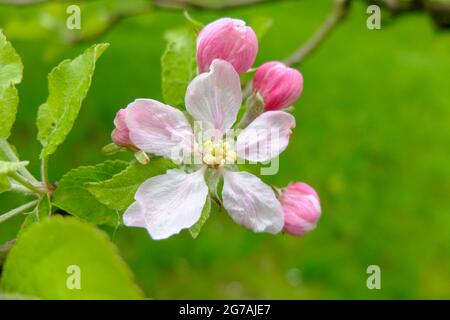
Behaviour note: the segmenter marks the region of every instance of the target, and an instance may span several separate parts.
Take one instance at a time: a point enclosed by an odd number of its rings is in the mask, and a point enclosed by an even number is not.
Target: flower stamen
[[[222,140],[215,141],[210,140],[206,140],[203,144],[202,149],[202,159],[204,163],[210,167],[215,169],[222,168],[227,164],[232,164],[236,162],[237,157],[236,152],[231,149],[229,143],[225,142]]]

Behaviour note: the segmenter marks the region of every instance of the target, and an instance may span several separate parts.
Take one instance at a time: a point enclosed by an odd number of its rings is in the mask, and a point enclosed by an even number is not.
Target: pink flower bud
[[[111,134],[113,142],[117,145],[124,147],[128,147],[133,146],[133,144],[130,139],[129,134],[129,130],[126,124],[125,117],[126,119],[126,109],[120,109],[116,114],[114,121],[115,128]]]
[[[283,208],[285,220],[283,231],[284,231],[293,235],[301,236],[314,229],[321,215],[321,209],[319,196],[313,188],[304,183],[299,182],[294,184],[293,184],[284,189],[280,197],[280,202]]]
[[[291,105],[299,98],[303,89],[303,76],[298,70],[288,67],[280,62],[272,61],[264,64],[257,69],[253,82],[253,90],[258,92],[263,97],[265,104],[265,111],[282,109]]]
[[[200,72],[207,72],[214,59],[219,59],[224,60],[232,64],[237,72],[241,74],[250,69],[254,62],[258,51],[258,41],[255,33],[251,27],[247,26],[244,21],[236,19],[226,18],[221,18],[205,26],[200,33],[197,39],[197,62]]]

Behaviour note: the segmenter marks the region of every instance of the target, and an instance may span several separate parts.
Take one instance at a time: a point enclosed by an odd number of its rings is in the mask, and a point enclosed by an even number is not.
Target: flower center
[[[222,140],[214,141],[210,140],[206,140],[203,144],[202,149],[202,159],[205,164],[212,168],[221,168],[227,164],[232,164],[236,162],[237,156],[235,151],[231,150],[230,145]]]

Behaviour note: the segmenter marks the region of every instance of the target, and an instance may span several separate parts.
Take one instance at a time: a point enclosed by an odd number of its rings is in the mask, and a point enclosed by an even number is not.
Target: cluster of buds
[[[245,25],[244,21],[235,19],[223,18],[209,24],[200,32],[197,42],[197,61],[200,72],[208,71],[210,65],[214,59],[222,59],[231,63],[239,74],[245,73],[251,68],[255,60],[258,49],[257,37],[251,27]],[[297,69],[291,68],[279,61],[270,61],[257,68],[252,83],[253,92],[263,99],[263,111],[280,110],[291,106],[300,96],[303,90],[303,76]],[[285,224],[283,230],[288,233],[300,236],[315,228],[321,214],[320,199],[313,188],[304,183],[295,183],[285,188],[279,197],[285,216]]]
[[[222,18],[209,24],[200,32],[197,42],[197,62],[200,72],[208,71],[210,65],[214,59],[221,59],[227,61],[233,65],[236,71],[240,74],[247,72],[252,66],[255,60],[258,49],[258,41],[254,31],[241,20],[228,18]],[[273,61],[264,64],[257,68],[253,82],[253,91],[261,96],[264,100],[264,111],[275,110],[279,110],[291,106],[300,96],[303,89],[303,76],[298,70],[291,68],[281,62]]]
[[[258,39],[253,29],[242,20],[227,18],[221,18],[205,26],[198,35],[196,57],[199,73],[210,72],[210,67],[216,59],[224,60],[230,63],[238,74],[247,73],[251,69],[255,61],[258,50]],[[303,76],[298,70],[290,67],[281,62],[273,61],[262,64],[256,69],[252,84],[252,94],[248,102],[247,116],[252,120],[262,112],[286,109],[291,106],[300,96],[303,90]],[[294,235],[303,235],[315,228],[321,214],[320,200],[314,189],[304,183],[295,183],[283,189],[279,195],[279,200],[284,212],[284,231]],[[206,165],[219,169],[228,163],[234,163],[236,159],[236,153],[228,148],[227,143],[207,141],[202,147],[203,151],[202,159]],[[112,134],[112,140],[116,145],[130,150],[138,154],[139,150],[131,142],[126,121],[126,109],[119,109],[114,121],[115,128]],[[252,109],[252,105],[258,105]]]

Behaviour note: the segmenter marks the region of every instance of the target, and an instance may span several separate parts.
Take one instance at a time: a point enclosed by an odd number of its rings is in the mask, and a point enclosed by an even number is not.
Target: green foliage
[[[38,139],[42,145],[41,158],[44,158],[54,153],[59,145],[63,142],[68,134],[71,130],[80,110],[82,102],[86,96],[90,86],[96,62],[108,46],[108,44],[97,44],[87,49],[84,53],[73,60],[65,60],[52,70],[48,77],[49,87],[49,94],[47,102],[41,105],[39,109],[37,123],[39,132]]]
[[[0,123],[0,138],[6,139],[10,136],[11,129],[16,119],[17,107],[19,100],[17,89],[11,83],[9,86],[3,89],[3,91],[0,87],[0,119],[2,119]]]
[[[0,160],[0,193],[4,192],[9,190],[11,186],[8,176],[25,167],[28,163],[27,161],[13,162]]]
[[[201,22],[195,19],[190,15],[188,11],[184,11],[184,16],[189,23],[190,23],[192,28],[194,31],[194,32],[198,34],[204,27],[204,24]]]
[[[50,216],[52,212],[52,205],[49,197],[46,193],[45,195],[41,196],[37,205],[34,209],[33,211],[28,214],[27,215],[21,227],[19,232],[19,236],[32,225],[35,223],[41,222],[42,221]]]
[[[110,179],[117,174],[126,169],[129,163],[122,161],[108,161],[94,166],[86,166],[77,168],[70,171],[59,181],[58,186],[53,195],[53,204],[63,210],[79,218],[93,223],[104,224],[117,225],[120,218],[117,211],[109,208],[98,201],[88,189],[92,183],[106,181]]]
[[[0,139],[6,139],[9,137],[11,129],[15,121],[17,111],[17,107],[19,100],[17,91],[14,85],[18,84],[22,79],[23,66],[20,57],[11,45],[0,29],[0,120],[1,118],[0,127]]]
[[[191,235],[194,239],[198,236],[203,226],[209,218],[210,217],[211,207],[211,199],[209,195],[208,196],[206,200],[205,205],[202,211],[201,216],[199,220],[195,225],[188,229]]]
[[[190,29],[181,29],[173,31],[167,32],[165,37],[167,42],[166,49],[161,59],[162,69],[162,90],[164,101],[171,106],[179,106],[184,104],[184,98],[187,86],[191,80],[195,75],[195,56],[196,44],[195,35]]]
[[[194,242],[187,231],[163,241],[151,241],[144,229],[120,228],[114,238],[145,292],[158,299],[391,299],[444,299],[450,295],[450,214],[450,171],[449,160],[450,129],[449,88],[450,82],[449,35],[435,30],[427,16],[417,13],[382,25],[382,30],[375,31],[365,28],[367,5],[362,1],[354,1],[351,14],[299,68],[305,78],[305,89],[294,110],[297,121],[289,146],[280,156],[280,173],[275,176],[263,176],[264,180],[280,187],[296,181],[304,181],[315,187],[321,197],[323,215],[317,229],[302,238],[280,235],[254,234],[235,224],[227,214],[212,214],[200,236]],[[166,47],[160,36],[170,26],[183,24],[185,20],[179,11],[167,11],[161,14],[126,19],[102,37],[113,44],[113,50],[103,57],[95,76],[96,90],[89,93],[89,112],[82,112],[72,132],[50,165],[52,178],[58,179],[68,170],[82,164],[91,164],[105,161],[98,147],[110,140],[114,112],[137,97],[160,98],[160,56]],[[61,57],[83,50],[85,43],[70,47],[60,45],[45,27],[36,23],[30,27],[26,22],[50,14],[40,6],[21,8],[3,6],[0,10],[0,24],[11,39],[18,40],[16,46],[26,63],[26,77],[20,86],[22,110],[18,115],[14,140],[23,159],[33,159],[38,151],[33,135],[34,107],[42,103],[46,85],[41,81]],[[281,60],[307,40],[321,24],[331,8],[329,1],[285,1],[279,4],[273,4],[226,11],[233,17],[241,18],[257,30],[254,20],[259,16],[271,16],[275,22],[262,41],[255,66],[270,60]],[[379,264],[382,269],[382,290],[368,290],[365,284],[367,278],[366,269],[369,264]],[[18,217],[0,224],[0,243],[14,238],[22,220]],[[0,211],[4,212],[23,202],[23,196],[15,193],[0,194]],[[210,22],[221,14],[195,10],[195,18]],[[30,163],[31,172],[38,172],[38,163]],[[62,19],[62,31],[67,16],[63,10]],[[259,173],[258,166],[251,166],[255,173]],[[86,20],[83,10],[83,30]],[[44,41],[37,33],[47,36]]]
[[[137,299],[142,298],[141,292],[133,282],[131,272],[118,254],[116,247],[110,242],[105,234],[94,227],[73,218],[52,218],[32,226],[22,234],[8,256],[4,266],[0,288],[5,293],[36,297],[44,299]],[[71,286],[77,282],[71,278],[77,275],[69,266],[76,266],[79,271],[79,280],[80,289],[75,289]]]
[[[6,38],[2,31],[0,29],[0,89],[7,87],[11,84],[15,85],[21,82],[22,78],[23,66],[20,57],[14,49],[11,44]]]
[[[95,182],[87,184],[88,191],[94,195],[98,201],[112,209],[120,211],[124,211],[134,200],[134,195],[140,185],[148,179],[154,176],[164,174],[167,170],[175,167],[171,161],[163,158],[155,158],[147,165],[143,165],[137,162],[132,163],[123,171],[114,176],[110,179],[99,182]]]
[[[7,191],[10,189],[10,183],[8,177],[0,175],[0,193]]]

